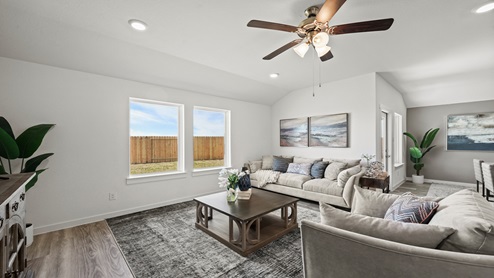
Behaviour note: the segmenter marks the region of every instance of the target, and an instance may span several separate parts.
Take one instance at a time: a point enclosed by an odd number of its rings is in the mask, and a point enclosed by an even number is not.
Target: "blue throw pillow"
[[[273,159],[273,171],[278,171],[284,173],[287,171],[288,166],[293,160],[293,158],[286,158],[279,156],[274,156]]]
[[[311,176],[315,178],[323,178],[324,176],[325,170],[329,163],[328,161],[321,161],[313,164],[311,170]]]

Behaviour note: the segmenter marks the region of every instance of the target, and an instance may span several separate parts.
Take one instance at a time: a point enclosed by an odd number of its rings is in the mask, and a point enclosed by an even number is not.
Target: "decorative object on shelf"
[[[366,172],[364,175],[365,177],[376,178],[386,177],[387,176],[387,172],[384,171],[384,164],[378,161],[372,161],[367,168]]]
[[[53,155],[53,153],[42,154],[32,158],[30,158],[40,146],[45,135],[55,124],[41,124],[30,127],[23,132],[16,138],[8,121],[4,117],[0,117],[0,174],[13,174],[13,167],[11,161],[17,159],[22,159],[20,166],[20,173],[36,172],[36,174],[34,178],[26,184],[25,190],[28,191],[35,184],[40,174],[47,169],[37,170],[37,167],[47,158]],[[7,159],[9,173],[6,172],[7,168],[2,159],[3,158]],[[25,159],[29,159],[26,162]]]
[[[447,115],[447,150],[464,150],[487,151],[494,151],[494,112],[490,113],[465,114],[457,115]]]
[[[361,157],[366,160],[366,167],[368,167],[369,169],[370,165],[371,160],[375,158],[375,155],[373,154],[362,154],[362,156]]]
[[[409,149],[410,155],[410,159],[414,165],[414,169],[416,170],[416,174],[412,176],[412,182],[418,184],[423,184],[424,180],[424,176],[420,175],[420,171],[424,166],[422,159],[429,151],[435,147],[431,145],[435,137],[439,130],[439,128],[432,129],[431,127],[424,135],[419,145],[418,141],[415,138],[411,133],[405,132],[403,134],[412,140],[415,145]]]
[[[280,120],[280,146],[285,147],[308,147],[308,117],[303,117],[305,118],[285,119]]]
[[[226,187],[227,191],[227,201],[230,202],[235,202],[238,196],[238,186],[239,180],[247,174],[246,172],[240,171],[237,169],[228,169],[224,168],[220,171],[218,181],[219,179],[219,186],[222,187]]]
[[[310,128],[309,137],[309,147],[328,147],[343,148],[348,147],[348,113],[344,113],[342,114],[338,114],[318,116],[314,116],[309,118],[309,124]]]
[[[252,190],[250,187],[248,190],[244,191],[240,191],[239,190],[237,199],[242,200],[249,200],[252,194]]]

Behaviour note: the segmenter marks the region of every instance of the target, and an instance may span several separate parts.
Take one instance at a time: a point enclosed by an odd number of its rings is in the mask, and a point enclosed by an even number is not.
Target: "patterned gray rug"
[[[303,277],[302,268],[300,233],[298,229],[269,244],[245,258],[241,256],[195,227],[195,202],[192,201],[109,219],[107,221],[115,237],[136,277],[140,278],[161,277],[256,277]],[[298,206],[298,220],[305,219],[319,222],[319,212]]]
[[[450,195],[458,191],[465,189],[475,189],[474,187],[457,185],[447,184],[431,184],[431,185],[427,194],[427,196],[436,197],[445,197]]]

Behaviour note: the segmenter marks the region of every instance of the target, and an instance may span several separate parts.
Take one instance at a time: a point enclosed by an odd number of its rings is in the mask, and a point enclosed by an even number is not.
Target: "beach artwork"
[[[463,150],[486,151],[494,151],[494,113],[480,113],[476,114],[448,115],[447,120],[447,150]]]
[[[287,147],[308,147],[308,121],[306,117],[305,118],[287,119],[280,120],[280,146]]]
[[[344,147],[348,147],[348,113],[343,113],[345,114],[341,114],[318,116],[310,117],[310,133],[309,146],[314,147],[333,147],[337,148]]]

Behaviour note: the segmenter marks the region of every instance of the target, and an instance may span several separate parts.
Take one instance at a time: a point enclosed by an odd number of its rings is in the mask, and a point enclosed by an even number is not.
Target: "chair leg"
[[[476,183],[477,181],[477,186],[476,189],[478,193],[479,191],[479,182],[477,179]]]
[[[482,196],[485,197],[485,193],[486,189],[485,190],[485,185],[486,184],[482,183]]]

